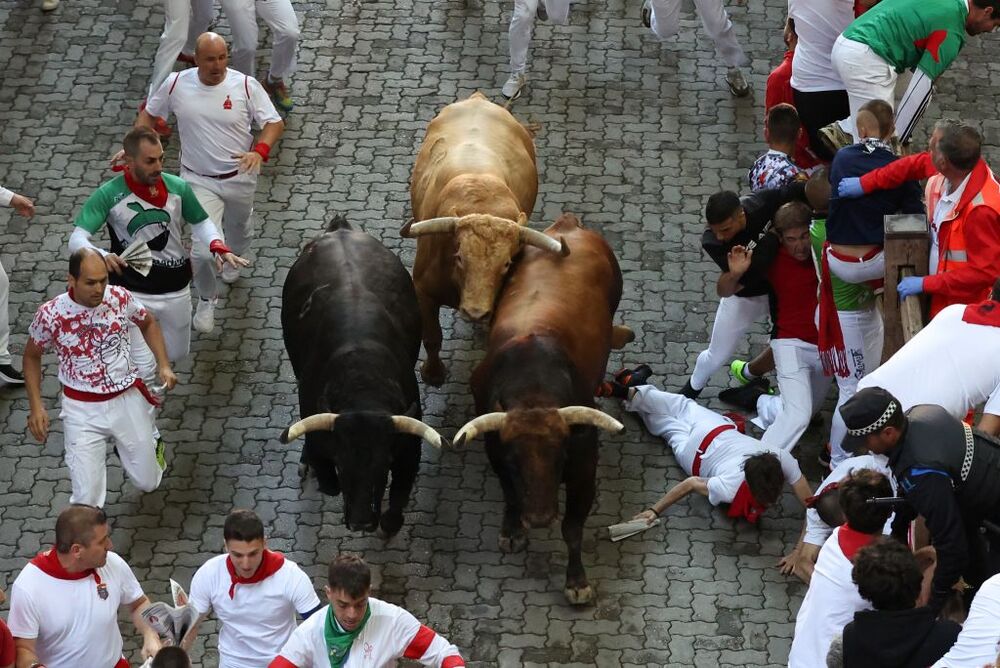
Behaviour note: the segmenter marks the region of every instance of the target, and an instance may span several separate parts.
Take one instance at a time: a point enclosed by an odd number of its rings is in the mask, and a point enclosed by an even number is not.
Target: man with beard
[[[131,130],[124,139],[125,170],[122,174],[103,184],[87,201],[77,217],[69,243],[70,253],[84,247],[93,248],[103,256],[112,284],[123,286],[132,292],[160,323],[169,359],[176,362],[186,356],[190,349],[192,311],[190,288],[192,277],[191,259],[183,243],[183,223],[190,225],[194,239],[210,248],[219,266],[226,264],[237,269],[250,263],[232,253],[186,181],[162,171],[163,150],[157,134],[149,128],[139,127]],[[133,362],[138,366],[140,375],[147,384],[155,379],[156,363],[138,328],[130,327]],[[142,273],[119,256],[134,242],[145,242],[151,251],[152,267]],[[111,239],[111,252],[96,248],[91,237],[106,225]]]

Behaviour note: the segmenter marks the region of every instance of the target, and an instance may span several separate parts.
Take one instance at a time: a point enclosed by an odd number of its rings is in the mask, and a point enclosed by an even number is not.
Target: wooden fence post
[[[930,243],[926,216],[917,214],[901,214],[897,215],[885,215],[884,220],[885,242],[884,248],[885,268],[885,283],[883,307],[885,334],[882,358],[883,363],[890,357],[923,326],[923,311],[922,298],[912,297],[906,299],[904,305],[899,303],[896,287],[903,276],[926,276],[928,272],[929,252]]]

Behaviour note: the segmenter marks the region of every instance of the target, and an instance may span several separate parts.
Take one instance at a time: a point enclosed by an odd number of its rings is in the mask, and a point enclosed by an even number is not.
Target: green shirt
[[[831,273],[830,277],[832,286],[835,306],[838,311],[856,311],[870,308],[875,299],[875,292],[866,284],[847,283]],[[817,267],[822,267],[822,252],[826,239],[826,219],[814,219],[810,226],[810,236],[814,258]]]
[[[148,276],[144,277],[129,268],[113,281],[139,293],[158,294],[180,290],[187,286],[191,278],[189,252],[183,244],[182,223],[197,224],[207,220],[208,216],[188,183],[177,176],[163,173],[162,179],[167,191],[166,201],[160,208],[130,191],[123,174],[103,184],[88,199],[74,222],[76,226],[94,235],[107,223],[111,242],[111,252],[119,254],[136,240],[145,241],[151,249],[153,266]]]
[[[893,66],[897,72],[914,68],[921,70],[932,80],[941,75],[958,55],[966,40],[965,24],[968,14],[967,0],[882,0],[851,23],[843,33],[845,38],[868,45],[873,51]]]

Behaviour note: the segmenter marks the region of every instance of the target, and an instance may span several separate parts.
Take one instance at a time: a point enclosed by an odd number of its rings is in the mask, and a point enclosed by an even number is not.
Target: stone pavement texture
[[[297,106],[259,188],[259,233],[252,272],[223,297],[221,332],[197,336],[160,420],[169,446],[170,469],[159,491],[142,496],[129,486],[112,456],[108,507],[117,551],[126,556],[152,598],[165,598],[170,576],[187,585],[195,568],[222,548],[221,522],[233,506],[253,507],[264,519],[274,546],[302,564],[320,587],[327,562],[338,550],[359,550],[375,567],[378,594],[405,606],[456,643],[473,665],[637,665],[759,666],[784,664],[803,587],[779,574],[773,565],[797,537],[801,514],[790,495],[755,528],[732,522],[698,498],[670,510],[663,527],[619,544],[610,543],[603,528],[647,506],[683,474],[661,445],[628,416],[624,435],[603,438],[598,500],[585,530],[584,561],[599,597],[596,605],[574,610],[563,601],[564,547],[557,528],[533,531],[527,553],[503,556],[497,549],[502,494],[478,442],[459,452],[426,450],[404,530],[390,542],[345,531],[339,499],[324,498],[296,475],[300,444],[280,445],[276,436],[297,416],[296,385],[283,348],[279,320],[281,285],[298,249],[335,213],[345,213],[412,264],[415,244],[397,235],[409,215],[408,176],[425,126],[441,107],[478,89],[494,96],[507,75],[506,32],[512,4],[488,1],[297,2],[303,37],[293,89]],[[730,7],[738,35],[752,59],[754,98],[735,101],[722,86],[724,70],[688,6],[679,38],[661,46],[639,26],[638,2],[576,3],[569,26],[538,25],[530,58],[529,87],[514,109],[521,119],[536,124],[541,187],[532,222],[541,229],[567,209],[604,233],[618,254],[626,281],[620,316],[638,337],[609,364],[649,362],[656,383],[678,388],[711,329],[716,272],[699,251],[702,200],[721,187],[738,188],[761,147],[763,79],[780,57],[784,2],[771,0]],[[34,0],[0,0],[0,183],[36,199],[38,214],[30,223],[0,212],[0,253],[11,278],[13,349],[19,355],[36,305],[62,290],[70,222],[91,190],[110,175],[105,160],[116,150],[144,92],[163,14],[155,0],[65,0],[59,11],[43,16]],[[0,389],[0,572],[11,579],[28,557],[52,542],[55,513],[69,501],[53,362],[47,363],[44,390],[55,429],[44,447],[24,434],[28,405],[21,390]],[[989,143],[997,138],[994,101],[1000,88],[1000,67],[987,56],[995,38],[973,39],[942,82],[927,118],[964,114],[981,120]],[[473,414],[467,376],[481,355],[485,333],[447,315],[444,354],[452,375],[444,388],[423,388],[426,420],[449,436]],[[816,428],[798,452],[814,484],[819,477],[814,460],[822,430]],[[196,647],[197,665],[216,666],[214,632]],[[705,395],[710,405],[725,379],[721,372]],[[167,166],[176,171],[176,146],[171,147]],[[762,327],[752,337],[756,349],[765,341]],[[137,657],[135,638],[129,632],[128,649]],[[991,142],[986,157],[1000,158]]]

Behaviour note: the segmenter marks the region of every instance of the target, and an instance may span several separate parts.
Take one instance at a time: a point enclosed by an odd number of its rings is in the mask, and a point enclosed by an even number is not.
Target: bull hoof
[[[569,605],[579,606],[591,604],[595,597],[594,590],[588,583],[583,586],[577,587],[567,585],[564,591],[565,596]]]
[[[447,370],[443,364],[439,361],[435,364],[424,362],[421,366],[421,377],[424,383],[431,386],[438,387],[443,384],[447,376]]]
[[[403,520],[402,513],[394,513],[390,512],[382,515],[380,522],[380,528],[385,538],[387,539],[391,538],[397,534],[403,525]]]
[[[500,535],[498,542],[498,546],[501,552],[508,553],[514,553],[523,551],[527,548],[528,540],[527,535],[523,532],[518,532],[511,535]]]

